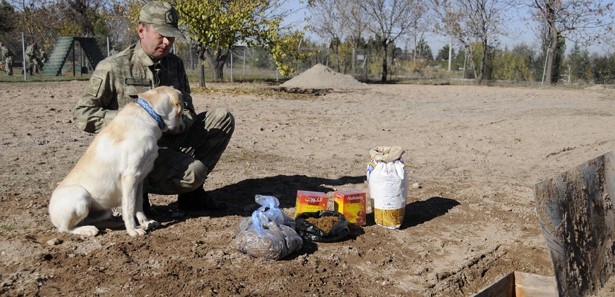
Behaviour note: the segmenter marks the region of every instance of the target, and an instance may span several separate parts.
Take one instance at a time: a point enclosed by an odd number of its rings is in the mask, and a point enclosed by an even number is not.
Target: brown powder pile
[[[346,75],[336,72],[330,68],[319,63],[307,70],[282,84],[281,87],[290,88],[315,89],[350,89],[367,87],[367,85],[360,82],[350,75]]]
[[[338,223],[340,219],[336,216],[324,216],[319,218],[315,217],[311,217],[306,219],[306,221],[307,221],[318,228],[326,233],[330,232],[332,229],[334,225]]]

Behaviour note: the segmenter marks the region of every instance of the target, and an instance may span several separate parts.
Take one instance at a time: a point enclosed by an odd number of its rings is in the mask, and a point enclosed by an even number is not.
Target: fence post
[[[27,81],[26,55],[25,42],[25,37],[23,31],[22,34],[22,68],[24,77],[24,81]]]

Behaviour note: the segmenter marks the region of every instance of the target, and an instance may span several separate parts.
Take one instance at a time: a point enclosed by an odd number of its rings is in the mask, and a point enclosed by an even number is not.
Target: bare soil
[[[553,276],[550,258],[538,224],[534,200],[534,184],[613,149],[615,142],[615,90],[606,88],[575,89],[500,87],[401,85],[371,85],[357,89],[335,90],[316,95],[275,92],[271,86],[250,84],[209,84],[209,90],[195,90],[193,97],[198,110],[221,106],[230,108],[237,119],[237,130],[220,162],[204,186],[215,198],[229,202],[232,208],[224,212],[178,213],[174,196],[153,196],[161,228],[141,237],[129,237],[119,220],[110,221],[100,236],[85,238],[56,232],[47,217],[48,196],[88,146],[94,136],[78,130],[72,121],[72,108],[87,86],[85,81],[45,83],[0,83],[0,119],[0,295],[12,296],[470,296],[514,270]],[[286,213],[294,213],[296,190],[322,191],[330,195],[336,190],[353,189],[368,191],[365,176],[370,147],[394,145],[403,147],[410,183],[405,219],[399,231],[376,226],[368,213],[368,226],[352,228],[352,238],[336,243],[306,243],[301,252],[281,261],[252,258],[230,247],[239,222],[258,207],[253,198],[258,194],[275,195]]]

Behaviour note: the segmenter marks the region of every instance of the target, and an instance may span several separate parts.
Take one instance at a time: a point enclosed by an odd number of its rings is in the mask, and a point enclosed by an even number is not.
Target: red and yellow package
[[[344,215],[349,222],[357,225],[362,226],[366,224],[366,193],[361,191],[353,190],[345,190],[343,191],[339,191],[334,193],[335,212],[336,211]]]
[[[324,192],[319,192],[299,190],[297,191],[296,206],[295,217],[302,213],[307,212],[317,212],[323,210],[327,210],[328,198]]]

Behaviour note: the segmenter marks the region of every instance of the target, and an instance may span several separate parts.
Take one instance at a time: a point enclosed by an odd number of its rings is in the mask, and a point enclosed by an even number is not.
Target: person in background
[[[182,59],[170,52],[176,38],[184,38],[178,27],[178,14],[174,7],[165,2],[151,1],[144,5],[140,12],[138,25],[136,29],[139,41],[118,53],[105,59],[98,64],[92,75],[84,95],[77,103],[74,113],[75,124],[86,132],[96,133],[114,118],[120,108],[129,103],[137,100],[138,94],[158,86],[172,86],[181,91],[185,102],[184,117],[187,127],[184,132],[177,134],[164,134],[159,141],[159,153],[153,169],[144,182],[144,211],[152,213],[147,193],[167,195],[178,194],[178,208],[183,211],[220,210],[226,208],[226,204],[216,201],[205,192],[203,185],[208,174],[213,170],[227,146],[234,131],[235,123],[233,115],[225,108],[209,110],[197,114],[194,108],[188,80]]]
[[[4,62],[4,68],[6,72],[9,76],[13,76],[13,61],[14,53],[9,49],[1,42],[0,43],[0,57]]]
[[[29,75],[34,75],[34,73],[39,73],[43,66],[42,61],[42,54],[37,42],[30,44],[26,49],[26,58],[27,56],[25,71],[27,71]]]

